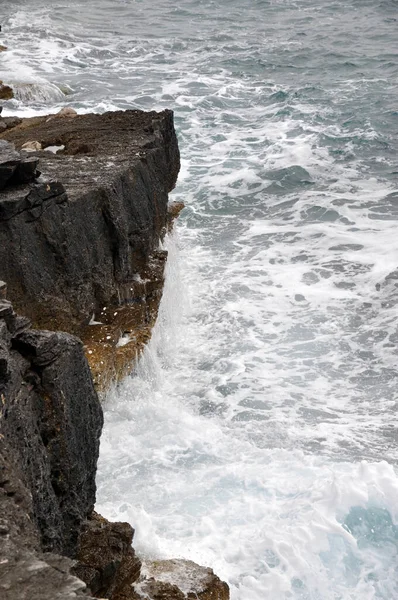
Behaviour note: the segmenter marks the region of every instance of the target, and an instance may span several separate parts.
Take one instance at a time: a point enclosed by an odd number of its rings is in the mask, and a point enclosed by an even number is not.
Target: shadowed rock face
[[[5,600],[71,600],[84,599],[88,600],[89,596],[84,583],[71,574],[72,560],[50,553],[43,554],[40,546],[40,536],[36,526],[31,493],[24,481],[24,475],[16,461],[18,456],[0,435],[0,599]]]
[[[7,282],[9,296],[18,310],[32,319],[37,325],[76,333],[107,305],[117,306],[135,302],[134,277],[145,269],[168,222],[167,207],[169,191],[174,187],[179,169],[179,155],[171,111],[145,113],[140,111],[121,111],[102,115],[81,115],[70,118],[43,117],[25,120],[1,134],[0,138],[13,142],[17,150],[28,141],[39,141],[44,149],[49,146],[64,146],[62,153],[36,152],[31,154],[40,160],[41,177],[37,183],[7,188],[0,196],[0,278]]]
[[[27,153],[20,153],[15,150],[14,145],[4,140],[0,140],[0,191],[9,186],[33,182],[39,175],[36,169],[39,161],[38,158],[31,156]],[[7,210],[5,210],[3,217],[7,214]],[[3,210],[8,206],[5,204]]]
[[[68,334],[31,330],[27,320],[16,316],[9,301],[1,300],[0,305],[0,432],[23,476],[23,483],[31,495],[34,519],[39,535],[41,549],[75,557],[81,525],[93,509],[95,500],[95,477],[99,448],[99,441],[103,420],[101,407],[94,389],[90,372],[80,340]]]
[[[77,557],[79,561],[74,569],[74,573],[81,579],[86,582],[92,593],[97,597],[106,597],[115,600],[125,596],[129,597],[131,590],[131,584],[140,577],[141,562],[136,555],[132,545],[134,530],[128,523],[113,523],[108,521],[94,512],[90,519],[85,523],[81,535]]]

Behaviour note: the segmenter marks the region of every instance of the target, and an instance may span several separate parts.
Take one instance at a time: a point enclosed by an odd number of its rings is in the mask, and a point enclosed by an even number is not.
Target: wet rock
[[[5,46],[0,44],[0,52],[6,51],[8,48]]]
[[[140,354],[151,337],[151,332],[156,320],[163,289],[167,252],[158,250],[152,254],[145,268],[135,276],[128,289],[121,290],[121,296],[130,300],[119,307],[110,306],[104,308],[90,320],[90,324],[82,330],[81,336],[85,346],[86,354],[97,390],[104,391],[108,389],[112,383],[119,381],[131,372],[135,361]]]
[[[175,219],[179,216],[180,212],[184,209],[185,205],[184,203],[180,201],[176,202],[169,203],[167,217],[168,215],[168,230],[170,231],[172,228]]]
[[[161,560],[163,561],[144,562],[142,570],[142,575],[139,581],[133,588],[135,595],[130,597],[145,600],[229,600],[229,588],[227,584],[219,579],[210,568],[202,567],[191,561],[183,560]]]
[[[77,111],[70,107],[63,107],[55,116],[58,118],[74,118],[78,115]]]
[[[96,394],[81,342],[68,334],[45,332],[29,329],[29,322],[17,316],[9,302],[0,300],[0,355],[1,359],[0,392],[3,401],[0,405],[0,438],[8,445],[21,472],[24,484],[31,496],[33,520],[36,526],[42,550],[75,556],[81,524],[91,512],[95,501],[95,476],[102,422],[102,411]]]
[[[136,581],[140,574],[141,562],[136,555],[131,545],[133,539],[134,531],[128,523],[113,523],[94,513],[86,523],[81,533],[79,549],[77,554],[78,562],[74,569],[74,573],[81,579],[86,582],[93,595],[97,597],[115,598],[129,591],[132,583]]]
[[[63,118],[47,121],[46,117],[26,119],[19,125],[2,133],[0,137],[14,143],[17,148],[34,139],[43,146],[65,146],[62,154],[40,153],[41,188],[35,186],[34,194],[42,199],[41,206],[32,212],[27,199],[32,200],[30,187],[4,191],[0,200],[0,278],[7,281],[9,296],[20,313],[25,314],[41,327],[64,330],[80,334],[93,315],[98,315],[104,306],[117,308],[135,301],[134,283],[136,275],[146,270],[167,226],[168,192],[174,187],[179,169],[179,155],[171,111],[161,112],[120,111],[99,115],[77,115],[73,119]],[[65,195],[48,190],[49,198],[43,200],[47,187],[46,181],[58,182]]]
[[[4,84],[2,80],[0,80],[0,99],[5,100],[9,100],[13,98],[14,94],[13,89],[9,86],[5,84]]]

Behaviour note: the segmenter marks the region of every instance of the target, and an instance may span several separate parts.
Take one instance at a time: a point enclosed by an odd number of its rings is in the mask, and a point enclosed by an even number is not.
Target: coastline
[[[158,250],[159,242],[181,206],[168,208],[168,193],[174,186],[179,168],[179,155],[171,111],[144,113],[138,110],[98,115],[54,115],[18,122],[1,133],[0,139],[14,143],[19,157],[1,163],[12,170],[0,193],[0,279],[5,281],[0,309],[1,358],[0,387],[2,402],[0,424],[2,456],[0,492],[5,519],[0,533],[5,539],[5,555],[0,559],[1,586],[7,598],[53,598],[56,589],[65,598],[87,597],[85,583],[93,596],[121,600],[151,598],[228,600],[228,586],[220,581],[212,571],[184,561],[157,561],[141,572],[141,563],[131,546],[134,531],[128,523],[110,523],[93,511],[99,439],[104,418],[87,361],[88,357],[98,391],[104,391],[111,382],[123,376],[149,337],[156,317],[161,296],[166,253]],[[14,180],[21,164],[31,164],[29,180]],[[21,147],[26,143],[38,142],[31,153]],[[38,148],[63,147],[57,154]],[[37,326],[51,331],[32,330],[29,319]],[[40,588],[43,576],[47,582],[44,591]],[[3,151],[15,151],[3,144]]]

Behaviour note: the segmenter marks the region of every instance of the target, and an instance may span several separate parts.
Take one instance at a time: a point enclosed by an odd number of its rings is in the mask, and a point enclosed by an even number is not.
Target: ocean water
[[[129,521],[136,529],[136,548],[148,557],[185,557],[210,566],[230,584],[232,600],[398,600],[398,479],[397,475],[398,323],[398,4],[396,0],[136,0],[4,1],[0,2],[1,38],[10,49],[0,56],[0,79],[16,84],[18,99],[5,104],[3,114],[41,114],[69,104],[80,112],[114,110],[119,108],[174,109],[183,165],[173,199],[187,203],[175,231],[165,242],[169,255],[165,292],[152,340],[131,376],[107,397],[98,478],[98,510],[107,517]]]

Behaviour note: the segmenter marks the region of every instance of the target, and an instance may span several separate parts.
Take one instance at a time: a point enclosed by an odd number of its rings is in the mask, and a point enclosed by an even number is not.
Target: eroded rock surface
[[[8,100],[13,98],[14,96],[13,89],[9,86],[6,83],[5,85],[1,79],[0,82],[0,99],[4,100]],[[0,51],[3,51],[7,49],[5,46],[1,46],[1,50]]]
[[[87,596],[86,585],[70,573],[72,561],[55,553],[73,556],[76,551],[81,525],[91,511],[95,500],[95,476],[102,419],[102,413],[93,385],[81,342],[71,335],[31,330],[28,319],[16,315],[9,301],[0,299],[0,597],[5,600],[28,600],[73,599]]]
[[[168,193],[174,187],[179,169],[179,152],[173,125],[173,112],[120,111],[101,115],[58,115],[25,119],[0,134],[1,139],[14,143],[17,150],[28,144],[30,150],[40,145],[44,150],[29,152],[29,161],[40,159],[39,167],[42,175],[36,183],[6,188],[0,196],[0,279],[7,281],[9,296],[18,310],[32,319],[36,327],[67,331],[83,338],[97,383],[101,384],[97,365],[104,365],[103,378],[107,384],[113,375],[121,377],[150,334],[150,329],[155,320],[162,291],[164,261],[158,252],[159,241],[170,221],[168,210]],[[63,148],[55,154],[44,151],[49,147]],[[89,328],[89,322],[98,324],[96,328]],[[123,323],[120,313],[127,317]],[[108,319],[116,313],[117,319]]]
[[[128,523],[110,522],[94,512],[91,517],[85,524],[82,530],[77,557],[79,561],[74,569],[74,573],[81,579],[86,582],[92,593],[97,597],[111,598],[115,600],[129,594],[132,585],[140,576],[141,562],[135,554],[132,544],[134,534],[134,530]]]
[[[140,580],[137,584],[133,586],[134,599],[139,600],[229,600],[229,587],[216,576],[212,569],[200,566],[191,561],[174,559],[148,562],[144,563]]]
[[[10,297],[18,310],[31,318],[40,326],[56,325],[70,332],[76,332],[105,306],[135,302],[134,279],[145,267],[159,243],[159,239],[167,223],[168,192],[174,187],[179,169],[179,155],[171,111],[146,113],[139,111],[122,111],[100,115],[79,115],[72,119],[48,118],[24,119],[21,124],[1,134],[2,138],[13,142],[17,149],[30,140],[38,141],[43,146],[65,146],[63,153],[36,152],[30,154],[40,158],[41,182],[55,182],[66,191],[61,199],[54,194],[35,218],[20,208],[35,191],[36,186],[19,187],[1,195],[0,207],[8,206],[0,214],[0,278],[7,281]]]
[[[134,532],[128,523],[111,523],[94,513],[95,481],[102,413],[81,340],[67,333],[31,329],[29,318],[17,316],[7,296],[36,323],[58,330],[62,329],[81,334],[94,372],[104,375],[104,358],[108,356],[109,370],[122,372],[149,337],[161,296],[166,253],[158,248],[159,240],[183,205],[167,208],[167,193],[174,185],[180,165],[171,112],[155,113],[128,112],[78,116],[69,112],[57,117],[2,121],[4,159],[1,163],[4,185],[0,195],[0,280],[0,328],[0,597],[5,600],[72,600],[92,596],[120,600],[194,600],[228,600],[228,587],[209,570],[188,561],[162,561],[146,565],[145,574],[131,545]],[[63,150],[57,154],[34,150],[51,146]],[[19,152],[28,141],[30,156]],[[36,181],[38,159],[43,175]]]
[[[68,334],[29,329],[29,321],[15,314],[11,305],[7,300],[0,300],[0,435],[9,448],[23,476],[24,483],[32,497],[33,515],[39,533],[41,549],[75,557],[81,524],[92,511],[95,503],[95,477],[99,448],[99,440],[103,421],[102,412],[93,384],[81,341]]]

